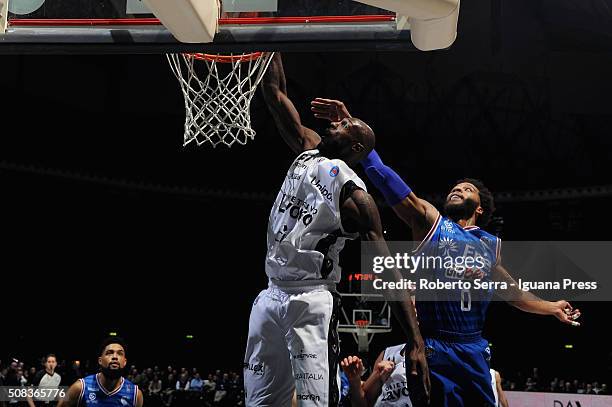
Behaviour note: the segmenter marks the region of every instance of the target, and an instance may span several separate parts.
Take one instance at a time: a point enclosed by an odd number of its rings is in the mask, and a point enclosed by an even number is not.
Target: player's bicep
[[[350,195],[344,202],[341,209],[341,213],[343,218],[343,225],[347,225],[349,231],[354,232],[358,232],[363,240],[372,241],[382,240],[382,228],[379,211],[373,199],[367,192],[361,189],[354,189]]]
[[[139,388],[138,391],[136,399],[136,407],[142,407],[143,405],[143,394],[141,390]]]
[[[77,407],[79,402],[80,397],[83,389],[83,383],[79,380],[72,384],[69,388],[67,392],[65,397],[60,400],[57,407]]]
[[[436,220],[439,215],[439,211],[429,202],[416,196],[413,191],[400,202],[392,207],[397,216],[401,219],[413,229],[414,237],[415,239],[420,240],[429,230]]]

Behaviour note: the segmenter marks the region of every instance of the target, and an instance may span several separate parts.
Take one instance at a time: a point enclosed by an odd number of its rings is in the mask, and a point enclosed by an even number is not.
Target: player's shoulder
[[[137,385],[133,383],[133,382],[126,378],[124,378],[124,385],[132,386],[136,386]]]

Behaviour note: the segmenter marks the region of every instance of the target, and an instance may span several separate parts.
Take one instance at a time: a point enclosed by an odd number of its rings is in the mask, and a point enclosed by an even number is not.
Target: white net
[[[230,147],[235,143],[244,144],[255,136],[255,132],[251,127],[250,104],[257,87],[270,63],[273,53],[253,53],[226,56],[202,54],[168,54],[167,57],[173,72],[179,81],[184,97],[186,111],[184,145],[194,141],[199,145],[210,143],[215,147],[219,144],[224,144]]]

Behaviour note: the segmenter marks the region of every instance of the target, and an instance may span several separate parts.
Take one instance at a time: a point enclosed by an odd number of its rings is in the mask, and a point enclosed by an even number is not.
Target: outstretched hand
[[[361,377],[364,371],[363,361],[357,356],[349,356],[341,361],[340,365],[347,377],[351,383],[361,383]]]
[[[580,323],[576,321],[581,315],[580,309],[574,309],[569,302],[562,300],[561,301],[553,302],[552,305],[552,310],[551,314],[553,315],[562,322],[576,327],[580,326]]]
[[[379,376],[382,383],[386,382],[392,373],[395,367],[395,363],[393,361],[385,360],[381,360],[380,362],[376,364],[375,369],[375,370]]]
[[[352,117],[343,102],[337,100],[320,98],[315,98],[311,103],[311,110],[316,118],[328,120],[331,122],[339,122],[346,118],[350,118]]]

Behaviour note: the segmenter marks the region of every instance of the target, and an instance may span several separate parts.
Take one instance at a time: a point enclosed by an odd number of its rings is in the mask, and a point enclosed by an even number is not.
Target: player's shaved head
[[[354,141],[362,144],[364,148],[360,153],[356,161],[360,161],[364,158],[374,149],[375,145],[375,136],[374,132],[368,124],[361,120],[357,118],[352,118],[353,126],[351,126],[351,132],[353,133]]]
[[[375,144],[375,136],[371,127],[361,120],[357,118],[345,118],[341,122],[333,123],[323,136],[319,149],[330,158],[340,158],[348,164],[353,165],[364,159],[372,150]]]

